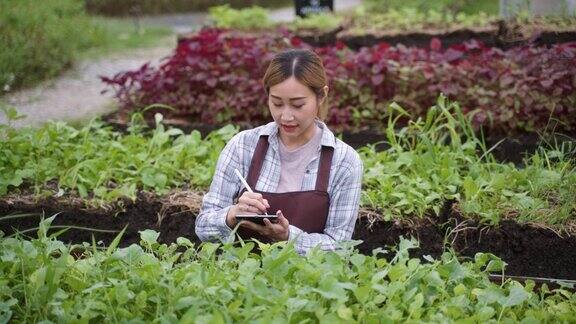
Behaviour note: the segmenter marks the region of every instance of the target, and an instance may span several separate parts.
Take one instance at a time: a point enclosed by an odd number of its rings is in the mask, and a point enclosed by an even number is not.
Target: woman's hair
[[[325,93],[323,89],[327,84],[327,79],[325,69],[319,56],[311,50],[302,50],[290,49],[277,54],[272,60],[267,69],[263,79],[263,83],[267,94],[269,94],[270,87],[278,84],[294,76],[296,80],[308,87],[315,93],[318,99],[323,98]],[[318,117],[323,120],[327,117],[327,105],[325,99],[323,104],[318,107]]]

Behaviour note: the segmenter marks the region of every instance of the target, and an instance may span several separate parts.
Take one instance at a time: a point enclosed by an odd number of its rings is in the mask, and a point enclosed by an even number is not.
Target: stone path
[[[171,36],[174,40],[161,47],[138,49],[131,50],[105,57],[81,62],[58,78],[44,82],[36,87],[19,91],[8,95],[0,99],[15,107],[20,114],[26,115],[26,118],[16,121],[12,124],[17,127],[28,126],[38,126],[49,120],[63,120],[71,122],[83,122],[100,115],[105,114],[114,110],[114,102],[110,94],[101,95],[101,91],[106,87],[100,80],[99,76],[112,76],[119,72],[136,69],[146,62],[159,63],[161,59],[170,54],[175,45],[176,36]],[[142,18],[141,22],[144,26],[149,25],[166,26],[172,28],[176,34],[187,32],[202,25],[206,19],[206,15],[202,13],[191,13],[193,14],[167,15]],[[271,11],[271,19],[278,22],[290,21],[295,17],[293,8],[285,8]],[[361,4],[362,0],[335,0],[335,10],[339,11],[353,7]],[[0,111],[0,123],[5,124],[7,119]]]

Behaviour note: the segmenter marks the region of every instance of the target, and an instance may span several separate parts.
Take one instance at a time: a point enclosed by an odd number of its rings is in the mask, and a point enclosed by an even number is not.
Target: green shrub
[[[223,28],[227,28],[242,29],[244,30],[271,27],[272,23],[268,16],[267,10],[261,7],[255,6],[249,8],[237,9],[232,8],[228,5],[223,5],[221,6],[217,6],[210,8],[210,18],[216,27]]]
[[[293,29],[308,29],[325,31],[330,30],[336,29],[342,22],[342,17],[335,15],[331,13],[322,13],[320,14],[311,15],[305,18],[297,18],[294,22],[292,26]]]
[[[385,12],[392,9],[398,9],[409,8],[425,12],[432,10],[456,13],[461,12],[472,14],[482,11],[489,14],[498,14],[499,10],[499,0],[429,0],[425,1],[419,0],[365,0],[364,3],[367,9],[371,12]]]
[[[29,0],[1,0],[0,5],[0,43],[2,47],[0,54],[0,94],[11,89],[31,85],[39,81],[56,75],[72,63],[77,51],[95,45],[102,37],[103,30],[93,25],[90,19],[85,13],[82,0],[47,0],[43,1]]]
[[[85,0],[87,10],[91,13],[100,14],[111,16],[125,16],[136,13],[141,14],[153,14],[200,11],[208,10],[211,7],[226,4],[233,8],[243,8],[252,6],[275,7],[290,6],[293,2],[290,0],[233,0],[229,1],[217,0]]]

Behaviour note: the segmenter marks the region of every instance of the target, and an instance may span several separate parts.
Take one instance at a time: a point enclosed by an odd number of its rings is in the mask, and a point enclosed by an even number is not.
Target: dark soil
[[[440,256],[445,248],[452,247],[460,256],[472,258],[479,252],[490,252],[503,259],[508,265],[506,269],[506,275],[538,277],[562,279],[576,279],[576,236],[560,237],[551,230],[520,224],[513,221],[504,221],[497,227],[485,227],[472,223],[466,225],[464,230],[458,232],[452,231],[455,227],[443,227],[430,220],[426,220],[415,226],[405,226],[387,222],[378,222],[368,229],[366,222],[360,219],[356,227],[354,238],[364,241],[358,247],[361,253],[370,254],[375,247],[392,246],[398,243],[401,237],[416,237],[420,243],[420,248],[412,252],[412,256],[419,257],[430,255],[436,258]],[[457,222],[457,218],[450,218],[452,225]],[[448,243],[446,247],[444,245],[445,238]]]
[[[461,217],[450,208],[445,208],[443,220],[423,219],[409,225],[396,222],[377,221],[370,225],[363,210],[357,223],[353,238],[364,242],[358,246],[361,253],[370,254],[374,248],[392,246],[398,243],[401,237],[416,237],[420,242],[420,248],[411,252],[414,257],[428,255],[439,257],[444,250],[444,241],[454,243],[450,246],[463,256],[472,258],[477,252],[490,252],[500,257],[508,263],[507,275],[556,278],[561,279],[576,279],[576,236],[561,237],[551,230],[519,224],[513,221],[503,221],[500,226],[483,227],[471,222],[466,223]],[[100,229],[120,231],[127,225],[120,246],[126,246],[139,241],[138,230],[151,229],[161,232],[159,241],[165,243],[175,242],[178,237],[186,237],[193,242],[200,243],[194,231],[196,208],[189,208],[173,204],[167,207],[166,199],[149,194],[140,193],[136,202],[125,202],[124,211],[99,209],[86,209],[79,205],[64,203],[53,199],[37,202],[18,201],[4,198],[0,199],[0,215],[4,216],[13,213],[43,213],[48,217],[59,212],[52,225],[72,225]],[[93,236],[96,242],[101,241],[108,245],[118,233],[101,233],[83,230],[70,229],[58,238],[63,241],[72,243],[91,242]],[[40,215],[8,220],[0,220],[0,229],[7,235],[38,226]],[[25,235],[33,235],[34,231]]]
[[[410,32],[410,33],[390,35],[384,34],[370,34],[358,35],[350,34],[344,31],[337,35],[337,39],[345,44],[352,49],[357,50],[363,47],[370,47],[384,42],[393,46],[400,44],[410,47],[428,48],[432,39],[435,38],[439,39],[444,47],[448,47],[452,45],[461,44],[473,39],[480,42],[489,47],[498,47],[499,44],[496,31],[475,31],[464,29],[443,33]]]
[[[335,44],[337,39],[336,37],[339,32],[343,30],[341,26],[333,30],[323,32],[313,31],[302,31],[298,33],[298,37],[302,39],[303,41],[316,47],[323,47]]]
[[[140,192],[135,202],[123,201],[123,207],[116,205],[111,208],[86,208],[81,204],[65,202],[53,198],[35,202],[24,200],[15,202],[11,199],[0,198],[0,216],[17,213],[35,213],[36,215],[27,217],[7,220],[0,219],[0,228],[7,236],[26,229],[37,227],[42,214],[46,218],[58,213],[51,225],[62,226],[74,225],[93,229],[115,231],[113,234],[87,230],[71,229],[59,236],[60,241],[75,243],[91,242],[93,236],[96,242],[101,241],[108,245],[119,233],[126,226],[120,246],[126,246],[139,242],[139,231],[146,229],[152,229],[161,233],[159,238],[160,242],[175,242],[177,238],[181,236],[199,242],[194,233],[194,220],[198,210],[191,210],[185,206],[167,206],[164,201],[150,193]],[[161,218],[160,214],[169,215]],[[35,232],[24,234],[29,235]]]

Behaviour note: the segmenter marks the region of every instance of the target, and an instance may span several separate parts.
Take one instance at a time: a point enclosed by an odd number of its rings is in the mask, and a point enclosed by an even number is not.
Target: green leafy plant
[[[502,218],[512,218],[522,222],[530,222],[561,227],[574,225],[576,220],[576,205],[573,199],[576,186],[576,165],[571,157],[576,151],[573,146],[542,147],[539,152],[525,159],[524,168],[518,169],[512,164],[498,163],[490,153],[493,148],[487,148],[482,139],[476,136],[471,123],[472,116],[464,117],[458,104],[449,102],[441,95],[436,105],[430,108],[425,117],[407,121],[407,125],[396,131],[398,122],[410,116],[399,106],[392,103],[386,131],[387,141],[391,148],[377,153],[373,144],[359,150],[365,165],[363,204],[381,211],[385,220],[400,219],[413,215],[421,216],[438,215],[445,200],[455,200],[460,211],[468,218],[475,218],[487,223],[498,224]]]
[[[483,12],[475,13],[474,14],[443,12],[432,9],[426,11],[422,11],[411,7],[404,7],[397,9],[393,9],[383,12],[373,12],[361,7],[356,10],[349,28],[349,34],[359,34],[382,33],[390,34],[410,32],[443,31],[477,27],[488,27],[497,20],[497,17],[488,15]]]
[[[46,189],[45,184],[56,180],[58,188],[66,192],[73,191],[81,197],[109,201],[124,197],[135,199],[136,190],[152,190],[160,194],[186,183],[196,188],[206,188],[210,182],[217,157],[227,141],[238,131],[232,126],[223,128],[202,139],[198,130],[186,135],[179,129],[166,129],[162,123],[162,114],[156,114],[156,127],[149,135],[145,134],[136,119],[126,135],[113,131],[99,120],[94,120],[87,126],[77,129],[63,123],[49,123],[37,129],[27,128],[16,130],[8,127],[2,132],[3,140],[0,144],[0,195],[4,195],[11,189],[22,185],[31,186],[38,195]]]
[[[293,30],[303,30],[301,29],[310,30],[329,31],[338,28],[341,24],[343,20],[343,17],[330,13],[319,13],[321,14],[316,14],[303,18],[298,17],[289,27]]]
[[[291,243],[259,244],[260,254],[252,253],[254,241],[242,245],[206,243],[196,247],[188,239],[180,238],[176,244],[167,245],[157,242],[159,234],[151,230],[141,231],[141,244],[117,249],[121,235],[106,249],[88,244],[68,246],[47,234],[51,217],[39,226],[38,239],[0,238],[0,273],[3,279],[0,283],[0,320],[16,322],[35,322],[46,320],[56,322],[87,321],[186,322],[299,322],[303,321],[362,322],[375,323],[384,321],[399,322],[414,321],[437,322],[465,321],[476,322],[501,321],[570,322],[576,309],[576,295],[566,289],[549,290],[546,285],[537,291],[534,282],[521,283],[510,280],[495,285],[487,278],[490,272],[501,272],[505,264],[494,255],[478,253],[472,261],[460,262],[453,253],[446,252],[437,260],[427,256],[425,261],[409,258],[408,250],[418,246],[415,240],[402,240],[389,260],[378,257],[387,251],[375,250],[372,256],[358,254],[349,243],[336,252],[326,252],[316,249],[303,256],[298,256]]]
[[[449,102],[442,95],[436,104],[429,109],[424,118],[411,119],[408,113],[396,103],[389,106],[387,127],[385,131],[390,149],[378,152],[372,144],[358,150],[366,168],[363,183],[362,205],[377,211],[387,220],[432,216],[437,216],[446,200],[456,201],[454,208],[468,218],[494,225],[507,218],[561,228],[570,228],[576,224],[576,205],[573,200],[576,186],[576,166],[573,159],[576,150],[573,145],[550,145],[527,157],[522,168],[496,161],[480,136],[476,136],[471,123],[473,115],[465,116],[457,103]],[[5,126],[1,128],[0,159],[0,195],[30,187],[39,195],[45,192],[54,195],[54,190],[98,201],[112,201],[122,197],[135,198],[137,190],[149,190],[161,195],[186,184],[202,192],[208,188],[221,148],[238,130],[229,125],[202,139],[198,131],[187,134],[176,128],[166,129],[162,122],[162,115],[156,113],[156,127],[150,131],[146,130],[142,113],[134,115],[127,134],[116,133],[97,120],[78,130],[63,123],[50,123],[38,129],[15,129]]]
[[[262,7],[254,6],[249,8],[239,9],[234,9],[227,5],[216,6],[209,9],[209,16],[215,26],[219,28],[229,28],[245,30],[267,28],[273,25],[268,16],[268,11]]]

